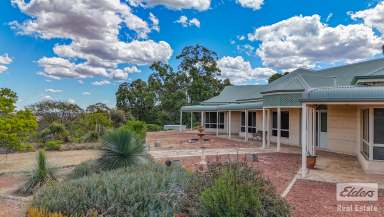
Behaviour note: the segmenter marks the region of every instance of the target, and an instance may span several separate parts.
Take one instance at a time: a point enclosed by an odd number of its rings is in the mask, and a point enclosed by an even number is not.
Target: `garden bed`
[[[207,156],[206,158],[209,163],[219,162],[217,161],[224,162],[230,160],[235,161],[233,160],[247,161],[251,166],[260,170],[266,178],[268,178],[276,188],[277,192],[282,193],[296,174],[299,168],[301,160],[300,155],[296,154],[276,153],[262,153],[257,155],[258,161],[254,162],[251,154],[239,155],[233,155]],[[174,160],[178,161],[187,169],[191,171],[195,171],[199,167],[200,157],[180,157],[178,158],[174,158],[160,159],[160,161],[164,162],[167,160]]]

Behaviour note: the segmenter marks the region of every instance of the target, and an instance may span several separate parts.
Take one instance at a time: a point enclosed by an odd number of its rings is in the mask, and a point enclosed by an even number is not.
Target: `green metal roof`
[[[195,105],[191,106],[183,106],[181,107],[181,111],[186,112],[194,112],[211,111],[217,111],[217,106],[211,105]]]
[[[233,110],[237,110],[254,109],[262,109],[263,107],[263,103],[261,102],[256,102],[252,103],[240,103],[234,104],[236,103],[229,104],[218,106],[218,110],[227,110],[225,111]]]
[[[378,101],[384,101],[384,87],[380,86],[346,86],[342,87],[336,87],[320,88],[312,89],[305,93],[302,101],[307,102],[355,102],[366,101],[364,102],[371,101],[373,102]]]
[[[247,99],[254,99],[261,98],[262,96],[260,92],[267,86],[265,85],[241,85],[237,86],[226,86],[222,92],[217,96],[202,102],[201,104],[218,104],[235,103],[240,100]]]

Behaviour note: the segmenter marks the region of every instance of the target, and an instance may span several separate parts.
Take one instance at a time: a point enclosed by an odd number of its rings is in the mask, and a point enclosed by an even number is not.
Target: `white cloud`
[[[63,91],[64,90],[56,89],[49,88],[44,90],[46,91],[44,92],[53,93],[62,93]]]
[[[233,57],[225,56],[218,60],[218,66],[221,71],[221,77],[230,79],[231,82],[235,84],[242,84],[251,81],[256,81],[265,80],[269,78],[273,74],[277,72],[272,69],[268,68],[252,68],[250,62],[246,61],[240,56]]]
[[[8,54],[3,54],[5,55],[0,56],[0,74],[6,71],[9,68],[5,65],[8,65],[13,62],[12,58],[9,57]]]
[[[91,93],[86,91],[81,93],[83,94],[81,95],[87,96],[91,95]]]
[[[82,85],[83,83],[84,85],[84,81],[80,79],[79,81],[78,79],[78,83]]]
[[[135,66],[131,66],[133,67],[126,67],[123,69],[118,69],[114,70],[111,74],[111,78],[117,80],[126,80],[128,78],[128,74],[132,73],[136,73],[141,71]]]
[[[160,31],[159,22],[159,20],[154,14],[150,13],[149,18],[151,20],[152,24],[152,29],[158,32]]]
[[[111,82],[107,80],[102,80],[100,81],[96,81],[92,83],[93,85],[98,86],[102,86],[110,84]]]
[[[384,40],[376,35],[372,29],[362,24],[346,25],[339,25],[334,28],[320,22],[320,15],[314,15],[312,16],[296,16],[279,22],[269,26],[264,26],[256,29],[255,32],[248,34],[248,39],[252,41],[260,41],[261,43],[256,53],[262,59],[263,65],[274,68],[289,70],[300,67],[314,67],[318,64],[322,63],[349,62],[355,61],[371,57],[381,52],[380,48]]]
[[[365,25],[369,26],[369,27],[378,29],[380,32],[384,34],[384,1],[383,1],[379,3],[373,8],[356,12],[357,13],[352,13],[351,16],[354,19],[361,19],[363,20]]]
[[[70,98],[66,101],[71,104],[75,104],[76,102],[74,99]]]
[[[241,5],[242,7],[251,8],[253,10],[259,10],[261,7],[264,1],[265,0],[237,0],[237,3]]]
[[[198,28],[200,28],[200,22],[197,18],[193,18],[189,20],[188,17],[187,17],[183,15],[184,16],[180,16],[179,19],[174,22],[181,24],[183,27],[194,26]]]
[[[17,30],[19,34],[23,34],[34,35],[44,39],[50,39],[54,38],[65,39],[69,39],[69,42],[62,44],[56,44],[53,49],[57,57],[45,57],[38,61],[43,70],[40,74],[51,78],[58,79],[62,77],[83,78],[96,76],[109,77],[113,76],[113,72],[125,64],[150,64],[156,61],[167,61],[171,56],[173,51],[168,43],[163,41],[156,42],[152,40],[147,39],[151,29],[158,29],[158,19],[152,14],[150,14],[150,19],[152,23],[152,27],[139,17],[133,14],[129,6],[125,3],[119,0],[69,0],[65,1],[59,0],[42,0],[36,1],[12,0],[13,4],[17,6],[22,12],[32,17],[21,23],[15,21],[11,22],[11,26]],[[118,38],[121,30],[121,26],[125,26],[137,34],[130,34],[131,41],[123,41]]]
[[[249,56],[254,56],[255,54],[255,48],[252,46],[248,44],[243,44],[245,45],[237,45],[236,48],[239,52],[244,53]]]
[[[52,96],[46,95],[42,97],[42,100],[53,100],[53,98],[51,97]]]
[[[195,9],[199,11],[203,11],[209,9],[211,1],[212,0],[129,0],[129,3],[133,6],[140,6],[138,5],[150,7],[161,5],[166,7],[170,9],[178,10],[185,9]]]
[[[326,19],[326,23],[328,23],[330,21],[334,14],[333,13],[329,13]]]

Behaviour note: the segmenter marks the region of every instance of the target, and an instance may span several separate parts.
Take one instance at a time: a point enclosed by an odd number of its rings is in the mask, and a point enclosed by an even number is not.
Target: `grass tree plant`
[[[108,132],[103,138],[102,154],[98,161],[102,169],[107,169],[107,170],[130,166],[136,164],[141,163],[146,161],[146,157],[144,141],[142,138],[135,133],[125,128],[120,128],[113,131]]]
[[[19,192],[23,194],[31,194],[36,190],[46,184],[52,182],[56,180],[52,169],[48,167],[45,152],[44,150],[39,150],[38,154],[37,155],[37,162],[35,170],[34,170],[29,179],[22,188]]]

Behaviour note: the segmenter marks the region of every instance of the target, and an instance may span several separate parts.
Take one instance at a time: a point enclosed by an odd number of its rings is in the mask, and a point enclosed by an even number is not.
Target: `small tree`
[[[17,100],[17,94],[11,90],[7,88],[1,88],[0,91],[0,147],[4,147],[8,150],[17,150],[23,142],[27,140],[31,133],[35,131],[37,127],[37,120],[30,110],[26,109],[25,110],[15,111],[15,104]]]

